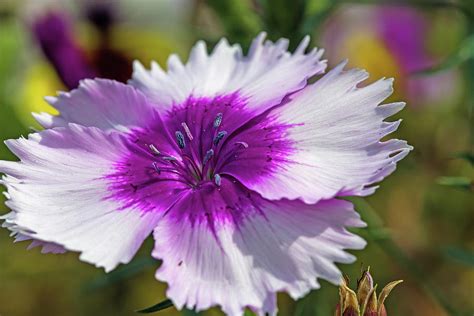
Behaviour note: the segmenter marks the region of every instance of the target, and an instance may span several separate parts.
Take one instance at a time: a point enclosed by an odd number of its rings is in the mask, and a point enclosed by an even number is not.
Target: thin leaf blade
[[[172,301],[168,299],[165,300],[147,308],[135,311],[138,313],[146,314],[153,313],[172,307],[173,305]]]
[[[458,50],[458,51],[452,54],[439,64],[427,69],[422,70],[413,74],[416,75],[430,75],[452,68],[457,66],[469,60],[474,59],[474,35],[472,35],[465,39],[463,43]]]
[[[437,183],[441,185],[448,186],[456,188],[470,191],[473,187],[473,183],[472,182],[469,178],[465,177],[441,177],[437,179]]]
[[[452,246],[450,246],[443,249],[443,254],[448,258],[457,262],[464,264],[468,266],[474,267],[474,252]]]
[[[455,159],[456,158],[462,159],[470,163],[472,167],[473,165],[474,167],[474,153],[468,152],[461,152],[454,155]]]

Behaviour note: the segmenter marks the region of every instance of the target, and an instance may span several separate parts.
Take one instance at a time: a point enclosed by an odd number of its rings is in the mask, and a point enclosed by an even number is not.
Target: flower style
[[[19,240],[32,239],[47,252],[79,251],[80,259],[110,271],[120,263],[128,263],[147,236],[153,232],[155,244],[152,256],[163,261],[155,277],[169,284],[167,295],[177,307],[202,310],[219,304],[227,315],[242,315],[246,306],[259,314],[276,314],[276,291],[286,291],[296,300],[319,286],[317,277],[340,284],[342,275],[334,263],[351,263],[356,259],[343,249],[362,249],[366,242],[345,228],[365,226],[350,203],[336,197],[371,194],[375,189],[374,184],[395,170],[395,164],[411,150],[405,141],[393,139],[381,142],[381,138],[397,129],[399,122],[384,122],[386,118],[402,109],[403,103],[379,104],[392,93],[392,80],[381,80],[362,88],[356,86],[369,76],[362,70],[343,70],[344,62],[312,84],[307,80],[325,71],[321,50],[305,51],[310,40],[306,37],[292,54],[287,51],[288,41],[284,39],[271,43],[262,32],[253,42],[247,55],[243,54],[239,45],[231,45],[223,38],[209,55],[203,42],[196,43],[185,65],[174,54],[169,58],[167,73],[153,62],[149,71],[136,61],[133,77],[128,85],[110,80],[84,80],[76,90],[46,100],[61,112],[58,117],[43,113],[34,115],[45,130],[5,143],[20,158],[19,162],[1,161],[0,166],[11,212],[4,217],[4,224]]]

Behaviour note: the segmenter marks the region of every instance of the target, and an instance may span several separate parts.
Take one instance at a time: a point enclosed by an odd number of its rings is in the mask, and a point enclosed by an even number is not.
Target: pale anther
[[[148,146],[152,153],[156,155],[160,155],[160,151],[152,144],[151,144]]]
[[[234,144],[238,145],[242,145],[244,148],[248,148],[248,144],[247,143],[242,141],[239,141]]]
[[[222,121],[223,115],[222,113],[218,113],[214,121],[214,127],[217,128],[221,125]]]
[[[185,131],[186,134],[189,140],[192,141],[193,139],[193,135],[192,135],[190,130],[186,123],[184,122],[182,122],[181,125]]]
[[[217,186],[221,186],[221,176],[219,174],[215,174],[214,177],[214,181]]]

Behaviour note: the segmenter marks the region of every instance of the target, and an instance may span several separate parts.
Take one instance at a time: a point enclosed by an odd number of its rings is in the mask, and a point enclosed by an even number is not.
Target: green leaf
[[[474,267],[474,252],[451,246],[444,248],[442,251],[445,257],[458,262],[469,266]]]
[[[202,313],[199,313],[193,310],[190,310],[185,308],[185,309],[182,310],[181,315],[186,316],[195,316],[202,315]]]
[[[471,180],[469,178],[465,177],[441,177],[437,179],[437,183],[441,185],[449,186],[465,190],[471,191],[473,188],[473,184]]]
[[[471,164],[473,167],[474,165],[474,153],[468,152],[461,152],[454,155],[455,158],[459,158],[465,160]]]
[[[319,27],[331,14],[337,7],[337,1],[325,0],[308,0],[306,6],[305,15],[302,27],[302,34],[312,34],[316,31],[318,31]]]
[[[161,302],[157,304],[147,308],[140,310],[137,311],[137,313],[143,313],[145,314],[157,312],[168,308],[173,306],[173,302],[172,304],[171,300],[168,299],[166,300]]]
[[[467,37],[461,45],[458,51],[452,54],[439,64],[431,68],[426,69],[415,73],[415,75],[429,75],[449,69],[457,66],[469,60],[474,59],[474,35]]]
[[[166,300],[161,302],[157,304],[147,308],[141,310],[135,311],[138,313],[152,313],[160,311],[168,308],[173,306],[173,303],[168,299]],[[191,310],[184,308],[181,313],[181,315],[186,316],[198,316],[202,314],[193,310]]]
[[[205,1],[205,4],[215,12],[223,26],[226,34],[232,42],[240,42],[245,48],[250,44],[250,40],[261,30],[261,22],[259,17],[255,11],[253,10],[251,2],[247,0],[235,1],[209,0]]]
[[[290,41],[290,50],[294,49],[305,34],[302,33],[302,27],[305,17],[307,0],[267,0],[261,1],[263,22],[264,22],[265,29],[269,31],[269,38],[272,40],[276,40],[282,37],[288,38]]]
[[[244,311],[244,316],[255,316],[255,314],[251,311],[247,309]]]
[[[111,285],[115,284],[119,282],[130,278],[150,267],[153,267],[158,264],[158,261],[150,257],[140,257],[142,258],[137,258],[127,265],[123,266],[112,272],[104,275],[86,284],[83,289],[84,294],[90,291],[95,290]]]

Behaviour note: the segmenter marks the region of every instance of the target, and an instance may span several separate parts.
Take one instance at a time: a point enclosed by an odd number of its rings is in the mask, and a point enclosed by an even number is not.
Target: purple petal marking
[[[257,195],[243,186],[233,178],[216,174],[219,179],[219,186],[209,180],[193,190],[188,190],[182,195],[177,203],[170,207],[166,215],[169,220],[173,222],[187,222],[191,228],[199,225],[205,225],[210,233],[215,233],[217,227],[227,226],[238,229],[239,225],[246,217],[251,217],[259,212],[259,206],[253,201],[258,201]],[[250,196],[255,196],[254,200]]]
[[[286,139],[286,131],[291,125],[278,124],[273,117],[263,114],[255,117],[246,107],[246,101],[235,94],[210,98],[199,98],[191,97],[180,105],[175,105],[173,109],[162,118],[154,117],[144,127],[132,129],[127,136],[127,144],[128,152],[124,153],[122,159],[115,164],[113,172],[106,176],[110,184],[111,195],[107,198],[122,201],[124,208],[135,206],[146,212],[157,210],[162,211],[176,200],[202,190],[207,191],[208,186],[225,191],[225,175],[239,173],[248,180],[259,182],[264,177],[284,166],[287,157],[293,150],[291,141]],[[185,133],[194,135],[186,140],[183,129]],[[182,212],[188,212],[185,207]]]
[[[99,80],[88,80],[77,90],[53,100],[58,109],[81,99],[91,111],[62,110],[61,125],[7,144],[22,162],[0,161],[0,170],[8,175],[2,180],[8,190],[9,205],[13,211],[7,219],[8,229],[20,227],[39,240],[64,245],[65,249],[82,252],[81,259],[111,270],[118,264],[129,262],[142,242],[153,229],[156,240],[153,256],[164,260],[156,277],[171,284],[167,294],[178,308],[185,306],[199,311],[219,304],[227,315],[241,315],[247,306],[259,313],[277,313],[275,292],[284,291],[296,299],[318,286],[317,277],[339,284],[342,275],[334,262],[348,263],[356,259],[342,249],[361,249],[366,242],[345,230],[349,226],[360,227],[364,225],[350,203],[334,198],[343,195],[365,195],[373,192],[372,184],[381,180],[395,169],[395,164],[412,149],[402,140],[379,140],[395,130],[399,123],[383,121],[403,107],[402,103],[379,105],[392,91],[392,80],[381,80],[360,89],[357,85],[368,77],[362,70],[343,71],[343,64],[309,86],[305,79],[324,68],[317,52],[303,55],[309,40],[305,39],[293,55],[287,52],[287,40],[263,44],[263,36],[258,36],[247,58],[224,42],[226,58],[219,54],[219,47],[210,58],[200,44],[191,56],[192,62],[184,67],[175,56],[169,59],[169,74],[153,71],[155,78],[170,76],[171,80],[159,80],[155,93],[146,96],[125,85]],[[216,75],[230,57],[236,67],[246,71],[239,73],[229,66],[226,80],[216,80]],[[173,79],[187,88],[180,92]],[[312,65],[314,70],[303,71]]]
[[[191,195],[173,207],[167,216],[160,221],[154,231],[155,247],[152,256],[164,260],[156,274],[156,278],[169,284],[167,295],[178,308],[186,307],[200,311],[219,304],[227,315],[242,315],[245,307],[251,307],[260,314],[276,313],[275,293],[279,291],[287,292],[295,299],[303,296],[311,289],[319,288],[318,277],[337,284],[341,281],[341,273],[334,262],[351,263],[356,258],[343,249],[362,249],[366,244],[361,238],[348,232],[345,228],[349,226],[363,227],[364,224],[349,202],[335,199],[323,201],[311,206],[297,200],[267,201],[257,194],[229,181],[224,178],[221,191],[210,185],[209,190]],[[183,213],[181,209],[189,209],[192,213]],[[273,297],[272,302],[268,302],[269,297]]]

